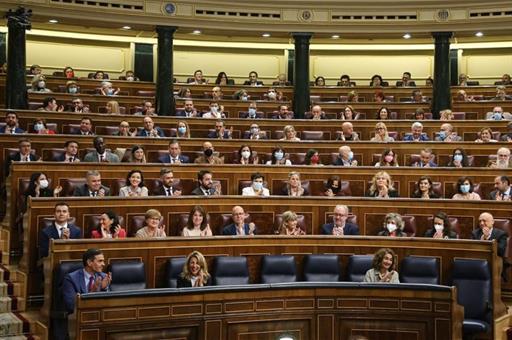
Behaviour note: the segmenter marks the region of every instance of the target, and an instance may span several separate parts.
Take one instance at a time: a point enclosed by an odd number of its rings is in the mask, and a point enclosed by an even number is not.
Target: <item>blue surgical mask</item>
[[[107,94],[110,96],[114,94],[114,89],[111,88],[107,90]]]
[[[249,108],[248,110],[248,114],[250,118],[255,118],[256,116],[256,109],[254,108]]]
[[[503,119],[503,117],[501,113],[499,112],[494,112],[493,116],[491,117],[495,120],[499,120],[498,121]]]
[[[463,160],[463,156],[460,154],[456,154],[453,156],[453,160],[456,161],[461,162]]]
[[[446,138],[446,132],[443,130],[441,130],[438,134],[439,138],[443,140]]]
[[[276,151],[274,154],[275,159],[279,161],[280,160],[282,159],[284,155],[283,152],[279,151]]]
[[[351,160],[353,159],[354,155],[354,154],[351,150],[348,154],[348,159]]]
[[[460,186],[460,189],[462,193],[469,193],[470,189],[470,185],[468,184],[464,184]]]
[[[40,123],[36,123],[34,126],[34,130],[37,131],[43,130],[44,128],[44,124]]]
[[[186,132],[186,127],[182,126],[178,127],[178,132],[181,134],[185,134]]]
[[[70,87],[68,90],[68,91],[70,94],[74,94],[77,93],[78,90],[77,87]]]
[[[263,188],[263,183],[259,182],[253,182],[253,186],[254,190],[259,191]]]

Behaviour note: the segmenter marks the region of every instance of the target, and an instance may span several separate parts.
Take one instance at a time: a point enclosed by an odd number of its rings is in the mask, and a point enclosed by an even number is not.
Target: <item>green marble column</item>
[[[433,98],[432,107],[433,119],[439,119],[439,112],[442,110],[451,108],[450,79],[450,39],[452,36],[452,32],[434,32],[432,34],[435,40],[434,72]]]
[[[157,67],[156,94],[156,108],[158,115],[167,116],[175,115],[175,104],[173,92],[173,35],[177,28],[178,27],[164,26],[157,26],[156,30],[158,34],[158,44]]]
[[[300,119],[304,119],[304,113],[309,110],[310,104],[309,72],[309,42],[312,36],[312,33],[291,33],[295,41],[295,53],[294,74],[293,78],[294,82],[294,93],[293,110],[295,114],[295,118]]]

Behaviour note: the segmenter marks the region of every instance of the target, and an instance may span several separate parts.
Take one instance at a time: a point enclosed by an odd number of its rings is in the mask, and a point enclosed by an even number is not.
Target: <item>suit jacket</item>
[[[83,184],[83,185],[76,187],[75,188],[72,196],[79,197],[90,197],[89,188],[87,184]],[[105,193],[105,196],[110,196],[110,189],[107,187],[103,185],[102,184],[101,189],[103,189]]]
[[[202,156],[197,157],[194,161],[195,164],[210,164],[204,155],[200,155]],[[224,159],[216,156],[212,156],[214,161],[213,164],[224,164]]]
[[[397,87],[401,87],[405,85],[404,84],[403,81],[399,80],[401,81],[397,81],[396,84]],[[409,81],[408,85],[406,86],[415,87],[416,85],[414,81],[413,81]]]
[[[48,255],[50,239],[59,239],[59,233],[54,223],[51,225],[41,230],[39,240],[39,258],[47,257]],[[70,231],[70,239],[81,239],[81,229],[73,224],[68,224],[67,226]]]
[[[137,134],[137,136],[144,137],[149,137],[145,129],[140,129]],[[160,127],[155,126],[154,129],[156,130],[159,137],[165,137],[165,135],[163,131]]]
[[[83,161],[86,162],[99,162],[99,156],[98,152],[95,150],[86,154]],[[106,158],[109,163],[118,163],[120,162],[119,157],[115,154],[109,151],[106,151]]]
[[[84,270],[85,269],[81,268],[65,275],[62,285],[62,290],[63,300],[66,311],[70,314],[74,312],[76,295],[79,294],[83,294],[87,293],[87,287],[86,287]],[[100,272],[102,273],[96,273],[95,276],[101,276],[102,280],[107,274]]]
[[[343,229],[344,233],[344,235],[359,235],[359,228],[356,224],[350,223],[346,223]],[[330,223],[328,224],[324,224],[321,229],[321,233],[324,235],[332,235],[332,232],[334,227],[334,223]]]
[[[397,190],[388,190],[388,195],[390,198],[393,197],[399,197],[398,192]],[[365,197],[378,197],[379,193],[377,189],[374,193],[370,192],[371,191],[366,192]]]
[[[10,166],[13,161],[21,161],[21,156],[20,152],[17,152],[17,153],[11,156],[6,160],[5,165],[4,172],[6,176],[9,174],[10,170]],[[41,158],[37,155],[35,155],[31,153],[29,154],[29,158],[31,162],[37,161]]]
[[[497,242],[497,250],[498,256],[503,257],[505,254],[507,246],[507,240],[508,236],[506,232],[500,229],[493,227],[490,237],[490,240],[496,240]],[[476,240],[480,240],[484,232],[480,229],[482,228],[478,228],[472,231],[472,238]]]
[[[403,141],[410,142],[414,141],[413,135],[411,134],[406,134],[402,140]],[[429,140],[428,136],[424,133],[423,132],[420,136],[419,141],[429,141]]]
[[[218,135],[217,131],[210,131],[208,134],[208,138],[217,139],[219,139],[219,133]],[[232,138],[228,130],[225,130],[223,135],[222,139],[230,139]]]
[[[489,194],[490,200],[496,200],[496,198],[498,194],[498,190],[494,190]],[[510,188],[509,190],[509,194],[508,192],[509,199],[511,199],[512,193],[512,187],[508,187]],[[500,194],[501,196],[501,193]]]
[[[253,86],[249,80],[246,80],[243,85]],[[263,82],[258,80],[259,81],[256,81],[257,86],[263,86]]]
[[[175,115],[175,116],[182,117],[186,117],[187,115],[184,109],[177,109]],[[190,113],[194,116],[192,117],[197,117],[198,115],[197,110],[194,110]]]
[[[179,275],[177,281],[177,288],[192,287],[191,281],[182,277]],[[211,276],[209,276],[207,282],[203,285],[206,286],[210,286],[212,285]]]
[[[151,194],[154,196],[167,196],[163,185],[161,185],[154,189],[154,190]],[[177,190],[182,190],[173,186],[171,186],[172,196],[176,195],[173,193]]]
[[[65,162],[66,160],[66,155],[64,152],[63,154],[54,159],[54,161],[61,162]],[[75,158],[74,162],[80,161],[79,157],[77,156],[75,156]]]
[[[191,193],[191,195],[204,196],[206,196],[203,192],[200,187],[196,187]],[[215,194],[215,190],[216,189],[212,188],[210,190],[209,188],[210,195],[214,195]]]
[[[228,225],[223,228],[222,235],[231,235],[235,236],[237,235],[236,231],[236,227],[234,223]],[[249,223],[244,223],[244,231],[245,235],[250,235]],[[256,234],[256,230],[254,230],[254,234]]]
[[[171,158],[170,154],[167,154],[161,157],[157,160],[161,163],[170,164],[171,162]],[[179,155],[178,158],[180,161],[180,163],[190,163],[190,160],[188,156],[183,155]]]
[[[15,127],[15,134],[22,134],[26,132],[22,129],[18,127]],[[7,129],[7,127],[6,126],[2,126],[1,128],[0,126],[0,133],[5,134]]]

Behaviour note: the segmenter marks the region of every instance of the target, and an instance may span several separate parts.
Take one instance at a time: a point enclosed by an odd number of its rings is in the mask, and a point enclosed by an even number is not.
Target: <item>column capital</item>
[[[8,20],[8,24],[14,25],[20,28],[30,30],[31,28],[31,21],[32,11],[31,9],[27,9],[23,7],[19,7],[14,11],[11,9],[7,12],[5,16]]]
[[[436,42],[439,40],[448,40],[453,37],[453,32],[432,32],[432,35]]]
[[[297,40],[298,39],[307,39],[309,40],[313,35],[313,33],[311,32],[292,32],[291,34],[293,38]]]
[[[167,33],[174,34],[178,28],[179,27],[173,26],[162,26],[158,25],[160,26],[156,26],[156,32],[159,34],[163,33]]]

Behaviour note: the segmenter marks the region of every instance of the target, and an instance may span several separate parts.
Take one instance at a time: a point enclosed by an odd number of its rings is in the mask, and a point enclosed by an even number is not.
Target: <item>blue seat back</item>
[[[365,275],[368,270],[372,268],[373,255],[351,255],[349,258],[347,268],[347,281],[354,282],[363,282]]]
[[[186,258],[184,257],[174,257],[176,258],[171,258],[166,262],[166,268],[165,287],[170,288],[177,288],[177,280],[182,271],[185,264]]]
[[[261,270],[261,283],[267,284],[276,283],[293,282],[297,281],[295,258],[293,256],[283,255],[267,255],[262,257]]]
[[[241,285],[250,283],[246,257],[242,256],[219,256],[214,259],[213,285]]]
[[[439,262],[438,258],[432,257],[407,256],[402,260],[400,268],[400,283],[411,283],[434,284],[439,284],[440,280],[439,275]]]
[[[340,281],[340,277],[341,275],[339,259],[337,255],[317,254],[312,254],[304,256],[303,269],[303,277],[304,281],[329,282],[335,282]]]
[[[145,267],[143,262],[139,261],[115,261],[110,264],[110,270],[112,275],[112,279],[110,287],[110,291],[122,291],[131,290],[146,289],[146,280]]]

